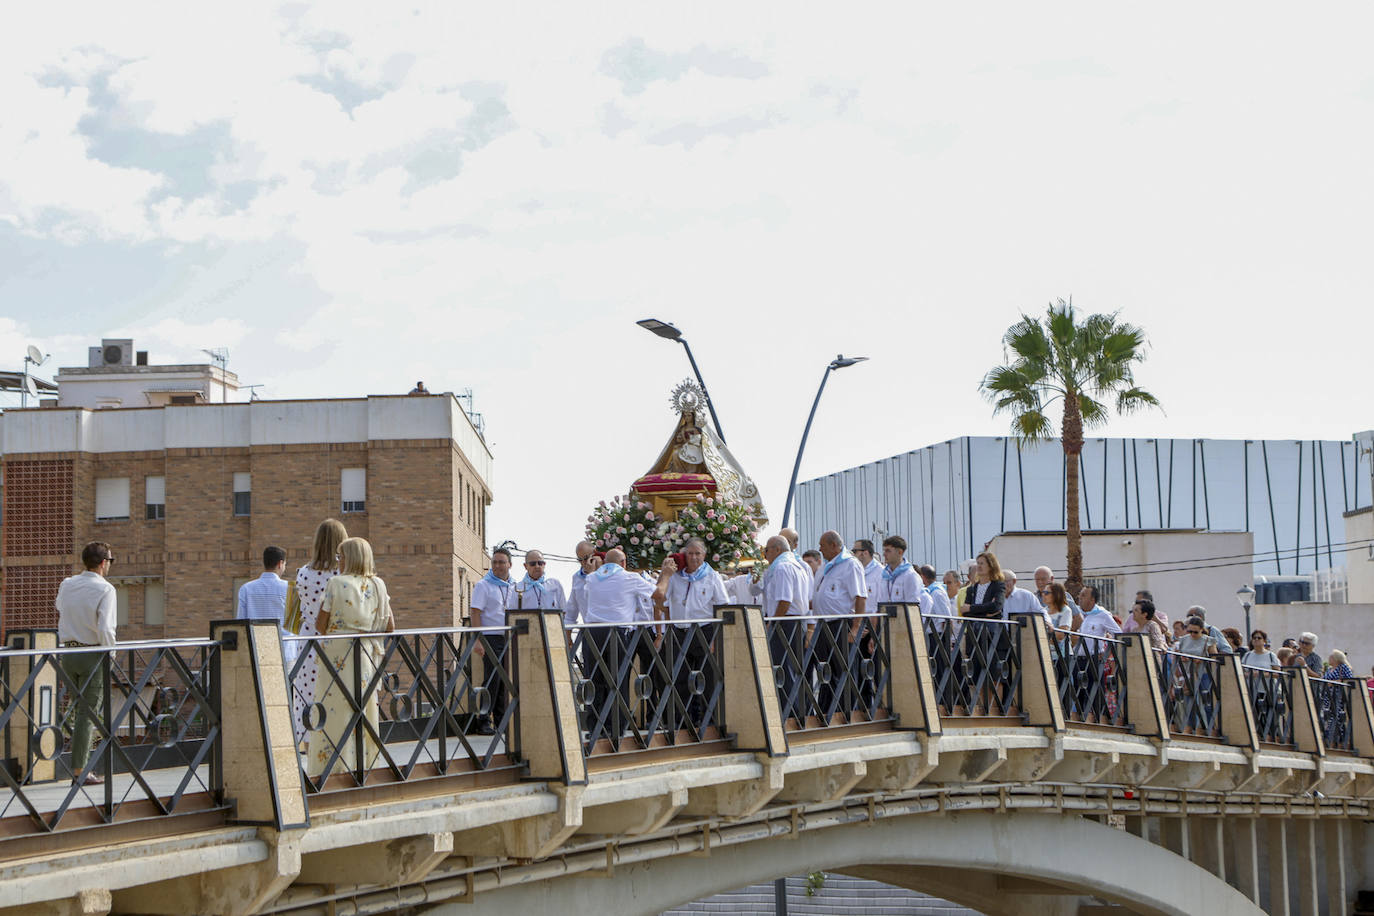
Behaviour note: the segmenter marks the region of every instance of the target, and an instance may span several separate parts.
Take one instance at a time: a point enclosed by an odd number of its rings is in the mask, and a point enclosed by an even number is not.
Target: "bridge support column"
[[[453,852],[453,833],[441,832],[421,836],[329,850],[303,856],[298,882],[308,884],[360,885],[365,884],[384,886],[403,885],[420,881]]]
[[[1347,823],[1337,818],[1325,822],[1323,857],[1325,872],[1327,899],[1327,913],[1332,914],[1344,914],[1350,911],[1350,895],[1347,866],[1348,845],[1347,840]]]
[[[1187,859],[1191,859],[1191,852],[1190,834],[1187,818],[1180,816],[1160,818],[1160,845],[1177,855]]]
[[[1228,843],[1234,853],[1234,872],[1231,883],[1249,899],[1258,904],[1260,900],[1260,881],[1257,818],[1241,817],[1222,820],[1229,832]]]
[[[1223,832],[1223,820],[1220,818],[1195,816],[1187,819],[1189,831],[1189,849],[1192,861],[1224,881],[1227,880],[1225,864],[1225,850]]]
[[[1288,820],[1278,817],[1267,819],[1268,849],[1269,909],[1271,916],[1292,916],[1289,874],[1290,861],[1288,841],[1291,833]]]
[[[118,890],[113,894],[113,909],[117,912],[179,916],[189,913],[240,916],[257,912],[279,895],[295,880],[301,869],[300,837],[303,831],[278,832],[269,828],[259,828],[259,836],[267,847],[265,859],[250,864],[208,872],[191,878],[179,877]]]
[[[1318,916],[1320,908],[1322,871],[1317,849],[1317,821],[1312,818],[1296,818],[1289,836],[1296,851],[1297,861],[1297,877],[1298,913],[1302,916]]]

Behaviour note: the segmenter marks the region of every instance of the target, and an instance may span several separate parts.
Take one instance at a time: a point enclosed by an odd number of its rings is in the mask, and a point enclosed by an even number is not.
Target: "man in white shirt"
[[[799,706],[799,688],[804,655],[804,640],[808,629],[801,620],[787,620],[808,614],[807,602],[810,594],[811,572],[796,556],[783,536],[774,536],[765,544],[765,559],[770,563],[761,580],[762,610],[768,621],[770,655],[775,669],[781,669],[784,683],[778,687],[784,720],[794,715]]]
[[[1121,627],[1106,608],[1098,604],[1099,590],[1094,586],[1084,586],[1079,597],[1081,614],[1075,615],[1073,629],[1085,639],[1091,649],[1100,652],[1104,648],[1099,639],[1095,638],[1121,633]]]
[[[286,551],[276,546],[268,546],[263,552],[263,570],[258,579],[251,580],[240,587],[237,597],[236,619],[270,619],[278,625],[280,637],[284,640],[289,635],[284,628],[285,609],[288,585],[282,576],[285,570]],[[296,643],[283,641],[283,658],[288,673],[294,663],[296,654]]]
[[[564,609],[564,619],[565,627],[571,627],[577,624],[585,614],[585,591],[588,578],[602,563],[602,559],[596,555],[595,547],[589,542],[584,540],[578,543],[575,552],[580,568],[574,573]]]
[[[512,559],[509,549],[499,547],[492,551],[491,569],[473,587],[470,605],[471,624],[473,628],[502,627],[506,626],[506,610],[516,607],[517,593],[510,577]],[[506,633],[483,633],[473,651],[483,659],[482,687],[490,698],[489,714],[479,712],[474,734],[490,736],[503,721],[507,705],[507,690],[503,675],[508,659]]]
[[[824,558],[818,549],[809,549],[801,553],[801,560],[810,568],[813,578],[813,599],[814,597],[814,578],[824,564]]]
[[[952,617],[953,613],[948,592],[944,584],[939,581],[936,569],[927,563],[916,569],[923,586],[920,601],[922,614],[926,617]]]
[[[691,624],[715,620],[715,606],[729,603],[720,575],[705,562],[707,549],[704,540],[692,537],[684,547],[686,569],[679,570],[671,557],[665,560],[663,570],[666,576],[666,599],[668,616],[674,623],[668,634],[673,649],[664,656],[676,665],[680,653],[685,660],[679,669],[675,684],[679,700],[686,709],[688,718],[699,731],[705,721],[709,705],[714,719],[720,706],[718,700],[713,701],[718,681],[716,670],[718,663],[711,660],[710,629]],[[703,689],[695,693],[693,686]]]
[[[830,530],[821,535],[819,545],[824,562],[815,575],[812,603],[816,615],[844,615],[864,613],[867,606],[867,585],[863,565],[846,549],[837,532]],[[862,621],[831,620],[820,623],[815,630],[815,637],[819,641],[812,656],[814,668],[821,675],[828,668],[832,678],[821,680],[818,693],[821,706],[827,717],[838,711],[840,695],[834,688],[834,683],[843,673],[850,642],[857,637]]]
[[[580,663],[581,675],[593,684],[593,697],[584,710],[584,727],[590,732],[593,741],[603,737],[616,742],[632,721],[625,712],[630,700],[630,673],[623,680],[619,675],[633,623],[643,617],[646,600],[654,606],[662,605],[662,575],[658,586],[643,576],[628,571],[623,567],[627,557],[621,548],[613,548],[606,553],[605,560],[586,579],[583,600]],[[610,703],[611,697],[619,693],[620,703]]]
[[[857,539],[851,549],[853,555],[863,568],[868,594],[868,605],[871,610],[876,607],[875,597],[878,584],[881,580],[881,573],[884,565],[876,559],[874,545],[871,539]]]
[[[1003,619],[1011,619],[1013,615],[1022,614],[1040,614],[1052,625],[1051,618],[1034,593],[1026,589],[1017,587],[1017,577],[1015,571],[1003,569],[1003,578],[1006,595],[1003,606]]]
[[[515,587],[517,594],[517,605],[519,609],[563,610],[566,604],[561,581],[545,577],[547,563],[539,550],[528,550],[523,564],[527,575]]]
[[[76,649],[98,646],[113,647],[116,643],[117,601],[114,587],[105,578],[115,560],[110,544],[103,542],[90,542],[82,550],[83,572],[62,580],[54,605],[59,615],[58,641],[61,648]],[[103,709],[104,677],[101,668],[102,652],[77,651],[60,653],[60,667],[76,688],[68,692],[79,694],[72,735],[71,754],[72,782],[93,786],[104,782],[95,772],[81,776],[90,756],[94,718]]]
[[[905,557],[907,545],[902,537],[894,535],[885,538],[882,545],[884,564],[881,568],[877,584],[872,590],[870,596],[871,607],[876,610],[879,605],[886,603],[914,603],[919,604],[923,589],[915,571]]]

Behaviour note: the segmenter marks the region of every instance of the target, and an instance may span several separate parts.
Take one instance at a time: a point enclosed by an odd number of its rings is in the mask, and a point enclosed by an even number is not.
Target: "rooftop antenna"
[[[250,401],[260,400],[256,390],[266,385],[262,383],[258,384],[246,385],[241,385],[240,388],[247,388],[250,392]]]
[[[474,411],[474,396],[472,390],[469,386],[454,396],[459,400],[466,402],[465,411],[470,421],[481,437],[485,438],[484,419],[482,413]]]
[[[224,377],[227,370],[227,363],[229,356],[228,348],[222,347],[210,349],[202,349],[201,351],[210,357],[215,364],[221,369],[222,398],[222,402],[227,402],[227,385]]]
[[[37,387],[30,374],[29,369],[30,364],[37,366],[41,365],[49,358],[50,354],[45,354],[36,346],[28,345],[24,361],[23,386],[21,392],[21,408],[26,407],[28,396],[37,397]]]

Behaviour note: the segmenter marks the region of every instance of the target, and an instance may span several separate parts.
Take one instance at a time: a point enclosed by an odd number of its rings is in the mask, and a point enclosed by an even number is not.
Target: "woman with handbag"
[[[384,580],[376,576],[370,544],[362,538],[348,538],[339,546],[340,572],[329,580],[316,623],[325,638],[320,640],[322,658],[316,692],[325,717],[321,728],[311,733],[306,772],[313,777],[346,770],[363,771],[371,767],[379,752],[375,736],[380,734],[379,701],[373,676],[384,654],[383,640],[366,634],[379,634],[396,629]],[[364,718],[351,731],[347,728],[356,708],[362,708]],[[356,737],[362,735],[365,759],[358,761]],[[365,695],[353,696],[360,683]]]

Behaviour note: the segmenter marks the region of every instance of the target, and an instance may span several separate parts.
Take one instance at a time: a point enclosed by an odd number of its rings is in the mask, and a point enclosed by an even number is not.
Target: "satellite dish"
[[[47,358],[37,346],[29,345],[27,348],[27,355],[30,362],[41,365]]]
[[[36,383],[33,377],[29,376],[24,376],[23,379],[24,386],[28,396],[36,398],[38,397],[38,391]]]

